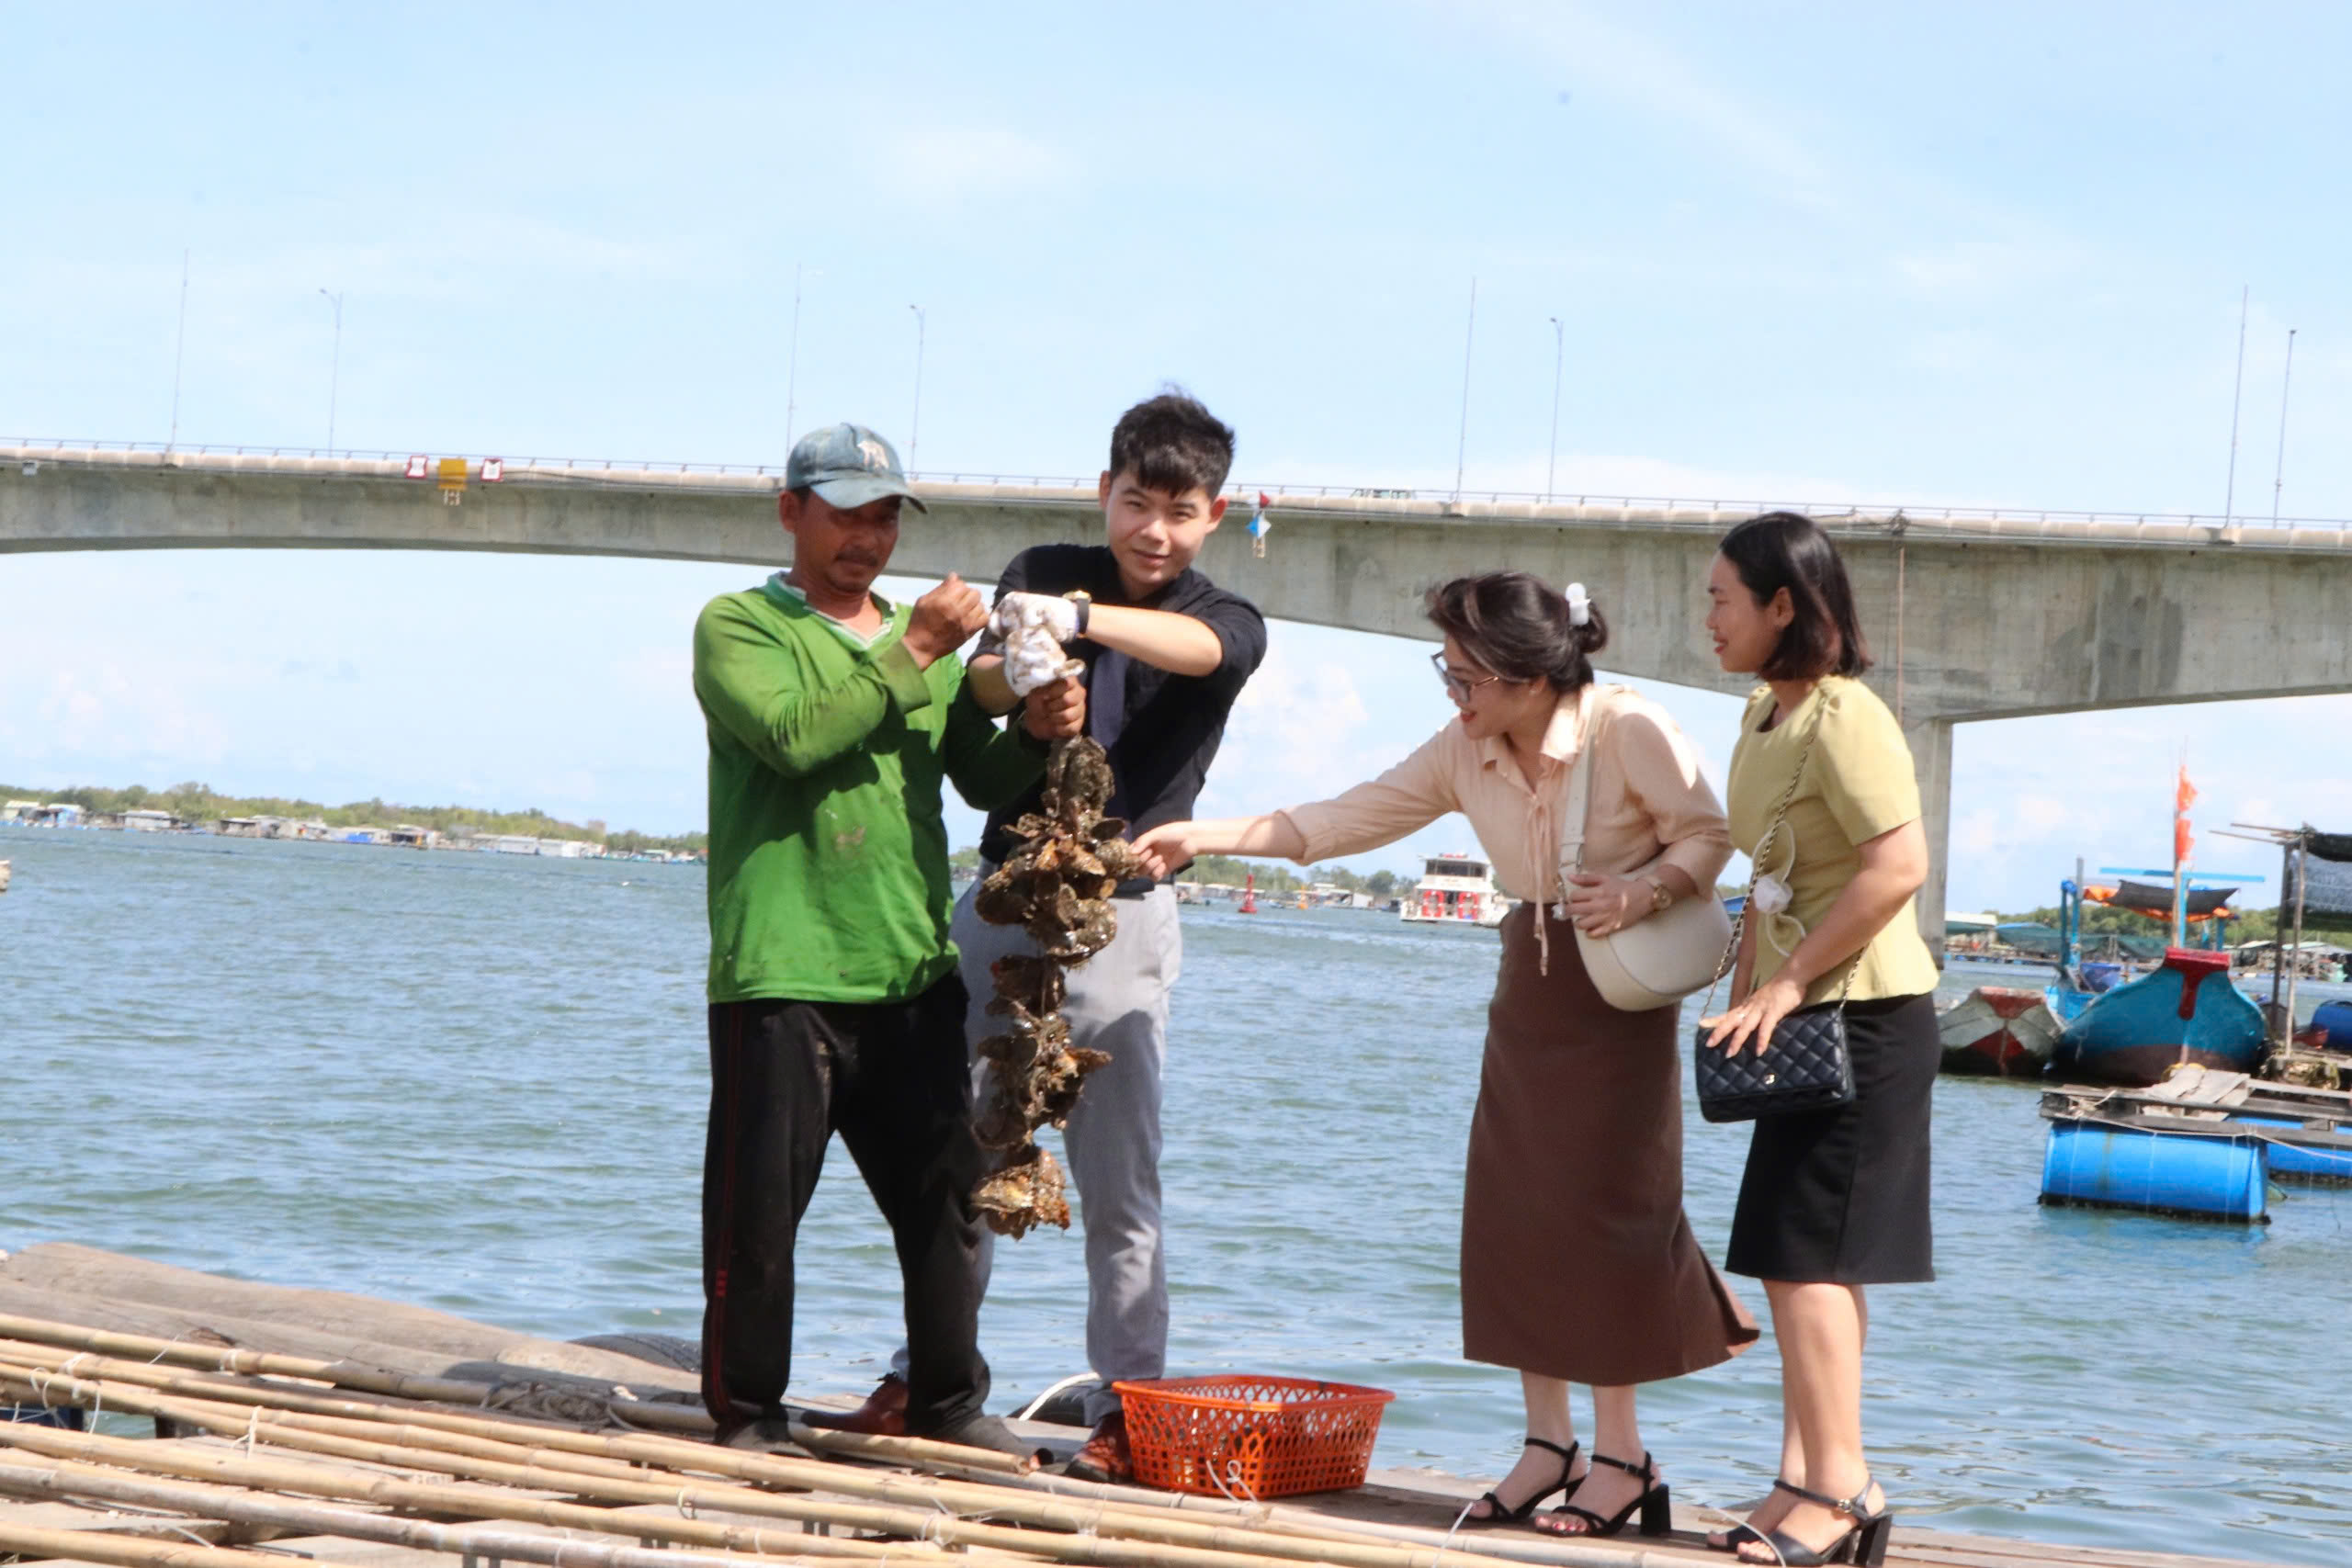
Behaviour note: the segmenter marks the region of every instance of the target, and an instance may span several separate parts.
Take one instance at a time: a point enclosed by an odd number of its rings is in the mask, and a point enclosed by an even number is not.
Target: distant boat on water
[[[2040,1077],[2052,1055],[2060,1027],[2040,988],[1987,986],[1978,987],[1938,1017],[1943,1052],[1942,1071],[1954,1075]]]
[[[2171,947],[2155,971],[2086,1000],[2062,1029],[2052,1061],[2060,1075],[2098,1082],[2140,1087],[2157,1084],[2177,1066],[2185,1062],[2232,1072],[2253,1073],[2267,1050],[2267,1024],[2260,1009],[2232,984],[2228,953]]]
[[[1407,922],[1456,924],[1492,927],[1499,925],[1512,903],[1493,883],[1487,862],[1469,856],[1451,853],[1426,857],[1424,874],[1400,904],[1400,918]]]

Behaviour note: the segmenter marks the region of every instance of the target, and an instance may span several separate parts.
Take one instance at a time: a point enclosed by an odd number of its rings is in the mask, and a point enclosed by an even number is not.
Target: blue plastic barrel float
[[[2267,1161],[2264,1140],[2251,1134],[2151,1132],[2092,1120],[2053,1121],[2046,1151],[2041,1201],[2046,1204],[2119,1208],[2183,1217],[2267,1224]]]
[[[2270,1174],[2282,1179],[2292,1179],[2325,1183],[2352,1184],[2352,1151],[2304,1147],[2284,1142],[2270,1142],[2267,1157]],[[2231,1116],[2232,1122],[2301,1130],[2304,1123],[2288,1118],[2239,1114]],[[2352,1126],[2337,1122],[2334,1129],[2339,1133],[2352,1132]]]
[[[2352,1001],[2332,999],[2324,1002],[2316,1009],[2311,1022],[2312,1029],[2325,1032],[2317,1043],[2326,1049],[2352,1052]]]

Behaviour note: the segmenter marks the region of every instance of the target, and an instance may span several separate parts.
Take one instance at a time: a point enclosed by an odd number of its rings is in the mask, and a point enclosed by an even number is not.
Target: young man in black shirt
[[[1115,785],[1107,814],[1127,818],[1130,834],[1189,817],[1221,742],[1229,708],[1266,652],[1266,626],[1253,604],[1211,582],[1191,564],[1224,516],[1233,433],[1192,397],[1171,390],[1129,409],[1115,426],[1100,487],[1105,544],[1034,546],[1010,561],[999,578],[998,626],[1026,610],[1087,666],[1088,732],[1106,748]],[[1087,1363],[1102,1382],[1086,1396],[1085,1417],[1094,1432],[1071,1470],[1098,1480],[1132,1476],[1121,1406],[1111,1382],[1163,1376],[1169,1320],[1158,1164],[1169,995],[1181,969],[1182,945],[1173,886],[1139,878],[1116,892],[1117,938],[1069,977],[1064,1010],[1075,1044],[1108,1052],[1111,1063],[1090,1076],[1064,1135],[1070,1171],[1080,1193],[1089,1277]],[[968,889],[955,909],[953,933],[971,995],[967,1038],[975,1044],[996,1026],[981,1010],[996,957],[1035,950],[1023,932],[979,921]],[[1003,713],[1018,700],[992,631],[969,663],[969,687],[985,709]],[[905,1392],[894,1373],[843,1426],[891,1432]],[[1011,851],[1007,824],[1038,806],[1036,790],[989,818],[981,847],[983,876]]]

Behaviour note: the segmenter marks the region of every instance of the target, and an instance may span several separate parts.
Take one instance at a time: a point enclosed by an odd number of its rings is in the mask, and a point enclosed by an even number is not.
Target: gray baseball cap
[[[793,448],[786,468],[786,489],[808,488],[832,507],[850,511],[886,497],[902,497],[919,511],[928,510],[908,484],[896,451],[887,440],[867,427],[843,422],[805,435]]]

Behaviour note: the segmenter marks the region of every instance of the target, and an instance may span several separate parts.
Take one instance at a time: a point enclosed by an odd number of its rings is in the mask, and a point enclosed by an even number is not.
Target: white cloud
[[[2085,256],[2079,246],[2062,241],[2034,243],[2014,240],[1963,239],[1893,256],[1892,263],[1898,278],[1918,293],[1939,297],[2016,288],[2044,282],[2080,267]]]
[[[1539,50],[1552,56],[1583,93],[1647,110],[1711,141],[1717,152],[1767,178],[1783,198],[1806,209],[1827,209],[1843,205],[1843,193],[1825,163],[1779,118],[1705,73],[1655,39],[1601,17],[1587,6],[1559,5],[1556,0],[1496,0],[1467,6],[1456,3],[1439,9],[1451,19],[1465,10],[1478,12],[1519,48]]]
[[[1036,189],[1065,183],[1077,170],[1076,161],[1057,148],[1008,129],[981,127],[939,128],[902,130],[885,141],[884,157],[893,186],[916,200],[943,204]]]

